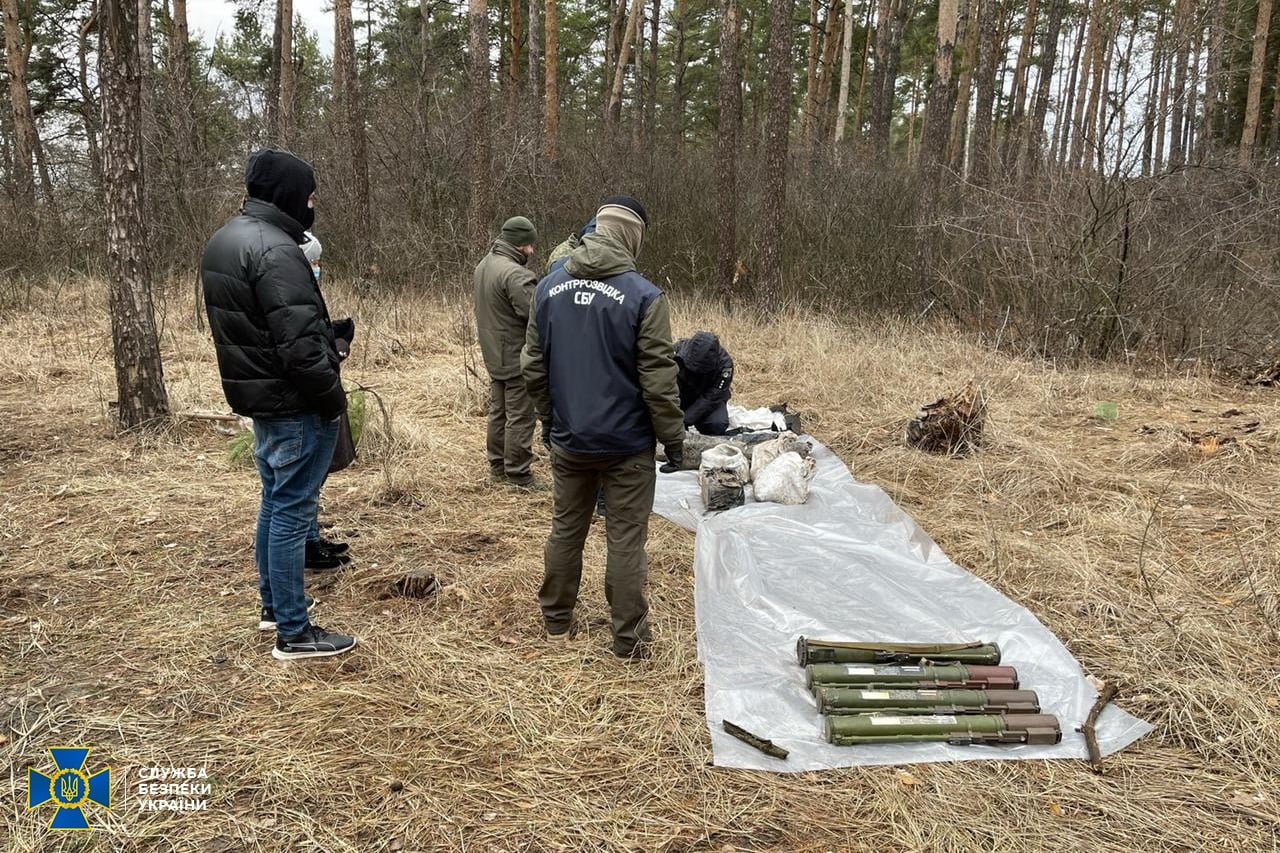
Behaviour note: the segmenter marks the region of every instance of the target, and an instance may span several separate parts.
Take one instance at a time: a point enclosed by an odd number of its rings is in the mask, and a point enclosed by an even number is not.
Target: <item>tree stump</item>
[[[392,595],[409,598],[427,598],[438,592],[441,587],[435,575],[426,571],[411,571],[392,584],[389,591]]]
[[[932,453],[962,456],[975,452],[981,445],[986,411],[986,394],[972,379],[957,393],[925,405],[907,425],[905,432],[906,442],[911,446]]]

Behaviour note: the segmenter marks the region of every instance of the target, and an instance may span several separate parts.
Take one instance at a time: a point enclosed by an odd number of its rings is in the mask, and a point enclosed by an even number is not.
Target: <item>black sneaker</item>
[[[305,570],[334,570],[350,563],[352,558],[344,554],[334,552],[323,545],[323,540],[317,541],[307,541],[305,556]]]
[[[264,607],[261,611],[258,629],[261,631],[274,631],[277,627],[277,623],[272,609]],[[305,596],[305,602],[308,613],[312,610],[316,603],[315,599],[310,596]]]
[[[273,657],[279,660],[287,660],[340,655],[353,649],[357,643],[356,637],[328,631],[312,623],[303,632],[291,637],[278,636],[272,652]]]
[[[319,546],[336,555],[341,555],[346,554],[349,550],[349,544],[345,542],[337,542],[326,538],[322,535],[318,540]]]

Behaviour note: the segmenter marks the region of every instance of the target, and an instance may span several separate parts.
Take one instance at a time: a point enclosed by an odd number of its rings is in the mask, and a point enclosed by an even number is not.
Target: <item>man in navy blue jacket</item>
[[[614,654],[625,657],[644,656],[651,634],[643,589],[647,574],[646,542],[656,480],[654,445],[661,441],[671,462],[681,462],[684,431],[668,305],[663,292],[635,270],[648,216],[636,200],[622,196],[608,198],[596,215],[596,232],[585,235],[564,264],[551,271],[537,286],[522,362],[523,377],[543,427],[543,440],[551,447],[554,502],[553,525],[545,550],[545,574],[538,597],[549,638],[563,641],[569,639],[580,584],[583,546],[592,521],[597,492],[602,485],[608,503],[606,597],[611,607]]]

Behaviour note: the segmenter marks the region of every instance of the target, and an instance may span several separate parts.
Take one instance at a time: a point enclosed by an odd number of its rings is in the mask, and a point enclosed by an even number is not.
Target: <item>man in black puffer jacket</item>
[[[262,607],[259,629],[277,631],[273,656],[281,660],[342,654],[356,645],[353,637],[327,631],[309,622],[307,612],[312,603],[304,594],[305,539],[314,514],[320,486],[331,461],[346,397],[339,378],[339,356],[327,309],[311,267],[300,246],[314,219],[315,174],[309,163],[283,151],[264,149],[251,155],[246,170],[247,199],[240,214],[230,219],[209,241],[200,264],[203,288],[224,394],[234,412],[254,419],[255,461],[263,486],[255,543]]]

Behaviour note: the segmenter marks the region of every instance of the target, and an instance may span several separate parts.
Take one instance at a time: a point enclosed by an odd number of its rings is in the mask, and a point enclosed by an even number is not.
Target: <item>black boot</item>
[[[338,542],[328,539],[322,535],[317,541],[320,545],[335,555],[345,555],[349,550],[349,545],[345,542]]]
[[[305,568],[309,570],[335,570],[349,563],[350,557],[332,552],[324,546],[322,541],[306,541]]]

